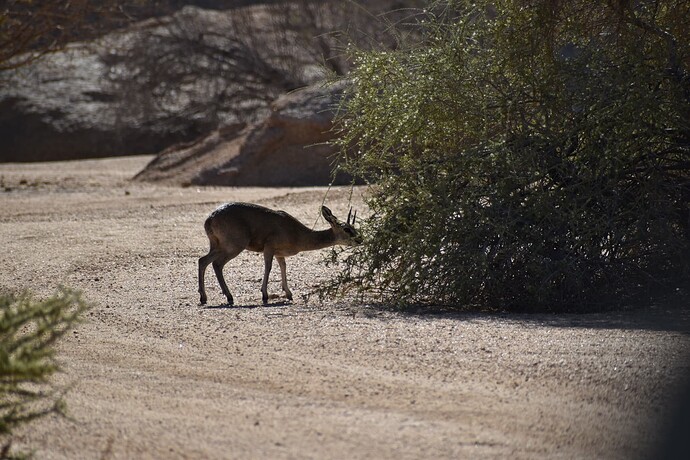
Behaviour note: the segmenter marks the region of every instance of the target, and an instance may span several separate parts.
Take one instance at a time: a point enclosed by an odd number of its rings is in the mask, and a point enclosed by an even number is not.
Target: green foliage
[[[356,66],[340,123],[342,155],[340,167],[372,184],[368,201],[372,215],[362,228],[368,242],[350,254],[338,285],[380,294],[387,301],[454,305],[465,308],[560,311],[599,308],[638,300],[660,288],[671,291],[686,284],[690,273],[690,3],[682,0],[589,2],[544,0],[495,2],[486,0],[435,3],[424,19],[425,41],[407,49],[378,53],[354,51]]]
[[[9,448],[9,437],[16,427],[51,413],[63,413],[63,404],[58,391],[49,381],[50,376],[60,369],[54,355],[54,343],[77,322],[80,316],[88,307],[77,292],[62,288],[56,295],[44,300],[35,300],[28,294],[0,296],[0,439],[5,438],[6,442],[2,452],[6,455]]]

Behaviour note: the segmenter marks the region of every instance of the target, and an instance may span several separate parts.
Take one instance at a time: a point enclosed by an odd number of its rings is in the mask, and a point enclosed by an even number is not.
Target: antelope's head
[[[330,225],[335,235],[337,244],[350,245],[357,245],[362,243],[362,238],[355,228],[356,210],[353,215],[352,208],[351,208],[348,214],[346,223],[339,221],[326,206],[322,206],[321,212],[324,218]]]

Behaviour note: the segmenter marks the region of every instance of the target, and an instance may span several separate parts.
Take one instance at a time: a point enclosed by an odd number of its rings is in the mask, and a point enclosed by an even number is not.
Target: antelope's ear
[[[335,221],[335,218],[329,208],[325,206],[322,206],[321,211],[324,218],[324,219],[330,223]]]

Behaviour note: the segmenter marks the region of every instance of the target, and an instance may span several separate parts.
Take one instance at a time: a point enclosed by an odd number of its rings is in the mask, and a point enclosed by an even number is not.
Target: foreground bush
[[[54,355],[54,343],[76,323],[87,307],[77,292],[63,289],[55,295],[45,300],[36,300],[26,294],[17,296],[11,295],[0,295],[0,459],[8,456],[13,430],[23,424],[52,413],[63,413],[63,403],[58,390],[48,380],[59,368]]]
[[[563,2],[545,0],[496,2],[479,0],[435,3],[425,18],[425,41],[410,49],[381,53],[355,53],[357,67],[351,75],[352,87],[341,122],[343,155],[340,167],[372,184],[368,203],[373,214],[364,227],[368,242],[347,257],[347,270],[338,281],[340,287],[355,287],[381,295],[387,301],[442,304],[485,309],[532,310],[579,310],[619,305],[686,286],[690,271],[690,3],[680,0],[593,2],[582,0]]]

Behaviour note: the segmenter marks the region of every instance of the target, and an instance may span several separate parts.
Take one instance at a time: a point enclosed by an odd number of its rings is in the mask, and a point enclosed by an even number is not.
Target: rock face
[[[0,161],[44,161],[156,153],[171,145],[195,139],[222,125],[257,119],[265,114],[271,101],[280,94],[315,80],[287,77],[279,59],[270,44],[281,38],[274,26],[274,9],[258,5],[224,11],[213,11],[187,6],[171,16],[143,21],[88,43],[73,43],[62,51],[48,55],[28,66],[0,74]],[[303,51],[296,49],[287,62],[304,69],[315,69],[318,63]]]
[[[77,43],[69,46],[63,51],[49,55],[29,66],[1,75],[0,96],[0,161],[46,161],[134,154],[155,153],[173,142],[179,142],[199,134],[191,125],[187,131],[166,127],[159,113],[152,111],[146,116],[121,110],[122,95],[105,77],[108,67],[93,44]],[[132,40],[137,34],[132,31],[127,33]]]
[[[151,18],[111,32],[91,42],[74,43],[21,69],[0,73],[0,162],[63,160],[139,154],[155,154],[175,145],[187,145],[166,151],[139,178],[182,183],[300,185],[329,183],[332,148],[318,144],[330,138],[332,110],[314,87],[279,99],[280,95],[322,81],[327,74],[346,75],[350,64],[339,49],[345,38],[356,46],[394,46],[399,35],[386,33],[390,27],[409,15],[401,0],[371,0],[364,9],[351,2],[254,2],[247,0],[236,4],[253,4],[220,11],[187,6],[169,15]],[[196,5],[218,6],[229,2],[195,0]],[[399,15],[386,21],[376,19],[387,10]],[[340,30],[362,31],[339,37],[329,32]],[[167,7],[188,2],[166,0]],[[172,170],[180,172],[181,177],[173,177]]]
[[[101,83],[100,78],[104,68],[96,53],[73,45],[63,52],[49,56],[29,67],[20,69],[3,82],[4,87],[0,92],[0,161],[41,161],[82,158],[93,156],[121,155],[126,151],[145,153],[163,147],[157,136],[149,130],[140,128],[138,123],[130,123],[118,119],[112,108],[116,95]]]
[[[200,141],[171,148],[161,153],[141,172],[136,176],[136,180],[155,181],[185,185],[264,186],[292,186],[325,185],[332,183],[347,183],[351,179],[342,173],[333,179],[332,173],[335,148],[324,143],[334,138],[333,119],[343,93],[344,83],[326,85],[314,85],[280,97],[272,104],[270,113],[264,120],[250,125],[231,125],[215,131]]]

